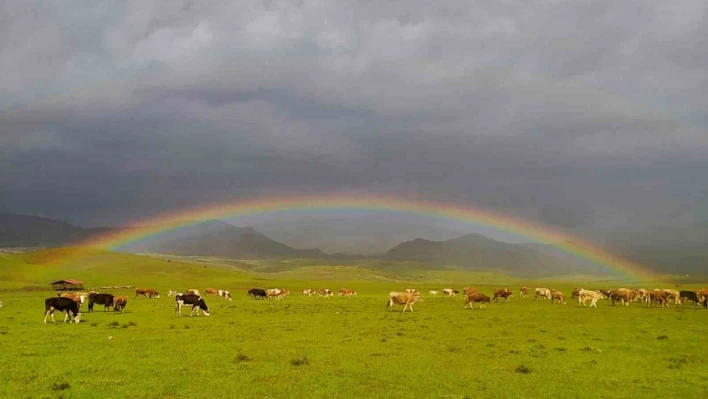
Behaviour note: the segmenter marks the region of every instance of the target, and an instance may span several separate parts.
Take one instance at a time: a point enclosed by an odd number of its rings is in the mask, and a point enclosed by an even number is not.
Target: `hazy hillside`
[[[501,242],[476,234],[470,234],[461,237],[445,241],[433,241],[417,239],[403,243],[393,248],[385,254],[384,259],[400,261],[405,260],[444,265],[457,265],[467,269],[484,270],[500,270],[512,275],[537,277],[542,276],[578,273],[598,274],[597,268],[570,257],[565,258],[561,255],[555,255],[549,252],[542,251],[543,246],[536,248],[527,244],[516,244]]]
[[[92,230],[79,227],[65,222],[42,217],[8,214],[0,214],[0,247],[46,247],[67,245],[85,238],[92,234]]]
[[[236,258],[245,257],[281,257],[304,258],[316,258],[326,256],[319,249],[297,249],[273,240],[251,227],[238,227],[219,221],[207,221],[190,227],[184,230],[172,232],[165,236],[121,248],[125,252],[150,252],[179,255],[198,255]]]

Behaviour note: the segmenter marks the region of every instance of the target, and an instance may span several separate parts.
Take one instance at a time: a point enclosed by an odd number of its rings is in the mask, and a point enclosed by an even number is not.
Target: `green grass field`
[[[62,267],[43,266],[42,260],[48,253],[0,255],[0,333],[0,398],[360,398],[634,398],[639,397],[708,398],[708,364],[705,360],[708,337],[708,310],[687,305],[682,308],[648,309],[637,303],[626,309],[601,300],[598,309],[578,308],[574,302],[564,306],[515,296],[510,303],[491,303],[487,309],[463,309],[463,298],[428,297],[427,290],[474,285],[487,294],[504,283],[505,276],[449,275],[426,275],[434,284],[351,267],[312,266],[274,273],[255,273],[226,265],[97,252],[92,256]],[[101,305],[94,314],[83,311],[81,324],[61,323],[63,315],[57,314],[58,325],[42,324],[43,299],[56,295],[50,290],[36,291],[54,278],[78,278],[92,286],[129,284],[161,290],[162,299],[134,298],[134,291],[109,291],[130,297],[125,315],[102,311]],[[173,299],[164,295],[168,289],[207,288],[229,289],[235,298],[230,303],[207,298],[212,317],[175,317]],[[424,302],[415,304],[413,314],[386,310],[388,291],[416,287],[423,293]],[[356,288],[359,297],[330,299],[299,296],[300,288]],[[290,288],[292,295],[281,301],[255,301],[246,297],[247,288]],[[574,283],[541,283],[569,293]],[[520,283],[533,288],[537,283],[508,279],[509,287],[517,291]],[[599,282],[584,282],[585,288],[606,288]],[[495,285],[481,285],[476,278],[493,281]]]

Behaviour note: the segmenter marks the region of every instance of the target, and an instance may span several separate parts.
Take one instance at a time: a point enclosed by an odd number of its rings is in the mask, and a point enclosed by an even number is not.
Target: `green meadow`
[[[462,297],[428,296],[429,289],[476,287],[491,296],[492,289],[507,286],[517,292],[520,285],[557,288],[569,295],[574,285],[596,290],[624,284],[618,281],[527,281],[486,273],[438,272],[386,273],[367,267],[309,264],[305,261],[293,261],[293,268],[194,258],[163,258],[99,252],[64,265],[50,263],[70,248],[23,254],[0,255],[0,328],[0,398],[509,398],[703,398],[708,397],[708,362],[704,361],[708,342],[708,310],[690,305],[666,309],[648,308],[635,302],[629,307],[611,306],[610,301],[600,301],[597,309],[578,308],[576,303],[557,305],[515,295],[509,303],[490,303],[486,309],[463,309]],[[81,324],[62,323],[64,314],[56,313],[57,325],[41,323],[45,298],[56,295],[47,284],[62,277],[84,280],[88,288],[105,285],[132,285],[160,290],[160,299],[135,298],[133,290],[99,290],[129,297],[125,315],[103,311],[100,305],[90,314],[84,304]],[[166,296],[167,291],[210,287],[231,290],[233,302],[205,298],[213,313],[210,317],[175,316],[173,299]],[[425,301],[415,304],[413,313],[387,310],[388,291],[418,288]],[[329,288],[335,291],[343,287],[355,288],[359,295],[351,298],[301,297],[301,288]],[[281,301],[247,299],[246,290],[254,287],[291,289],[291,295]],[[697,288],[700,284],[682,284],[681,288]]]

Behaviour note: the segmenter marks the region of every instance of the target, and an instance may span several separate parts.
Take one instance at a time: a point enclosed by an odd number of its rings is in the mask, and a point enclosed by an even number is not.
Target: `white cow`
[[[443,295],[448,296],[456,296],[457,293],[456,290],[448,288],[442,290],[443,294]]]
[[[596,304],[599,299],[605,299],[605,296],[601,292],[597,291],[592,291],[588,290],[580,289],[578,293],[579,306],[587,306],[586,303],[588,301],[592,301],[589,307],[593,307],[597,308],[597,304]]]

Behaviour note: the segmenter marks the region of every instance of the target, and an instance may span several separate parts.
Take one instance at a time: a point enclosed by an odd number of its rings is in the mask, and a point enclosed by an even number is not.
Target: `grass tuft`
[[[666,335],[659,335],[658,337],[657,335],[657,340],[668,340],[668,336]]]
[[[62,382],[64,383],[53,383],[51,389],[55,391],[59,391],[68,389],[70,388],[70,384],[66,382]]]
[[[291,359],[291,365],[296,366],[298,366],[309,365],[309,361],[307,357],[305,356],[297,358],[295,358]]]
[[[520,374],[529,374],[532,372],[531,369],[524,365],[520,365],[515,369],[515,373]]]
[[[236,355],[236,356],[234,360],[235,363],[249,362],[253,359],[240,352]]]
[[[116,321],[114,321],[107,324],[108,327],[116,328],[114,327],[119,327],[120,325],[120,323]]]

